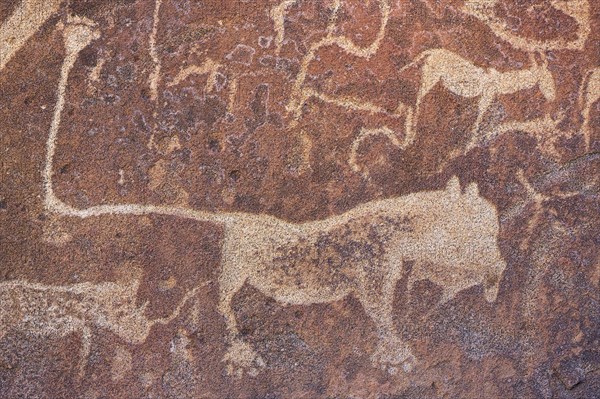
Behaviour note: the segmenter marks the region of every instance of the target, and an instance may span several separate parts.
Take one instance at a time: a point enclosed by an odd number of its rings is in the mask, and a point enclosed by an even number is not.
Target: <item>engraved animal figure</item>
[[[0,341],[10,330],[20,330],[41,337],[49,336],[62,337],[74,333],[81,333],[82,339],[78,376],[82,378],[90,350],[93,326],[108,330],[127,342],[133,344],[140,344],[144,342],[155,324],[168,324],[179,315],[182,307],[196,292],[198,288],[188,292],[171,315],[165,318],[150,320],[144,315],[147,303],[139,307],[136,303],[139,280],[133,279],[124,282],[82,283],[65,286],[56,286],[20,281],[9,281],[0,284]]]
[[[596,67],[588,72],[585,77],[580,90],[579,103],[582,110],[583,122],[582,129],[584,137],[585,147],[586,151],[590,151],[591,141],[590,115],[592,106],[600,99],[600,67]]]
[[[443,49],[431,49],[423,52],[413,61],[401,69],[400,72],[422,63],[422,75],[413,116],[418,117],[420,105],[426,95],[440,82],[446,89],[455,94],[467,98],[479,97],[478,113],[476,121],[472,129],[472,137],[466,149],[467,151],[474,147],[478,140],[477,134],[484,115],[497,96],[511,94],[537,86],[548,101],[554,101],[556,94],[556,87],[552,74],[548,69],[546,60],[539,66],[534,56],[530,55],[532,66],[528,69],[500,72],[493,68],[486,69],[476,66],[472,62],[453,52]],[[407,136],[408,144],[412,143],[415,137],[415,123],[406,124],[411,131]]]
[[[458,178],[452,178],[445,190],[410,194],[402,197],[369,202],[340,215],[317,221],[296,224],[261,215],[246,216],[226,225],[222,254],[219,310],[225,317],[232,345],[225,358],[234,366],[249,367],[258,359],[249,345],[241,340],[231,303],[234,296],[246,282],[281,303],[300,305],[334,302],[350,295],[355,295],[377,327],[379,344],[371,359],[375,365],[394,366],[411,360],[411,349],[397,336],[392,317],[395,286],[405,272],[404,261],[415,261],[409,280],[409,289],[415,281],[428,279],[443,289],[442,302],[450,300],[460,291],[478,284],[483,285],[486,300],[493,302],[497,297],[499,282],[505,266],[496,241],[499,227],[495,208],[478,194],[476,185],[472,184],[461,194]]]

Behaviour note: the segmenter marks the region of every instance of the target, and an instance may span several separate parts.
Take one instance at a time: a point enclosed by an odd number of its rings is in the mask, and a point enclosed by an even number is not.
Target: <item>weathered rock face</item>
[[[14,0],[0,4],[0,398],[294,398],[600,398],[600,3],[590,0],[202,0]]]

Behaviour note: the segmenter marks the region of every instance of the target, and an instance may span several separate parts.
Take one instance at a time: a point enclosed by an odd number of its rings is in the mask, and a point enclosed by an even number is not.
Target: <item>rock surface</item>
[[[593,0],[7,0],[0,7],[0,398],[600,398],[600,3]]]

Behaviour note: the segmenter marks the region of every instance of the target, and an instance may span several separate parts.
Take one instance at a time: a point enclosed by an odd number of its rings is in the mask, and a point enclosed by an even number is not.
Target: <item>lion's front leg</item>
[[[222,360],[227,364],[227,374],[240,378],[246,371],[250,376],[254,376],[258,375],[259,369],[265,367],[265,362],[255,351],[250,344],[237,337],[230,339],[229,346]]]
[[[87,364],[90,352],[92,334],[91,329],[87,325],[83,324],[81,330],[81,346],[82,344],[80,355],[77,378],[80,380],[84,377],[85,373],[85,368]]]
[[[396,374],[400,365],[404,372],[410,372],[414,367],[416,360],[411,350],[410,346],[394,334],[391,334],[384,337],[380,336],[377,346],[371,357],[371,361],[373,365],[387,371],[391,374]]]
[[[409,345],[400,339],[394,326],[392,314],[395,280],[389,281],[382,282],[383,287],[378,289],[363,287],[363,289],[359,294],[359,299],[364,308],[366,313],[372,318],[376,325],[379,339],[375,350],[371,357],[373,365],[388,371],[389,373],[394,374],[398,371],[400,365],[405,372],[411,371],[414,366],[415,360]]]

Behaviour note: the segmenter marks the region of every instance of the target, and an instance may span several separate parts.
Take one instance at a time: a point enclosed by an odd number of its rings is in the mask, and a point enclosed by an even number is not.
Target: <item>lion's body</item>
[[[495,208],[473,192],[464,196],[456,185],[445,190],[416,193],[401,197],[366,203],[343,214],[318,221],[295,224],[268,216],[249,215],[225,226],[225,239],[222,252],[222,272],[220,280],[220,309],[235,340],[238,332],[231,304],[234,295],[246,282],[264,294],[282,303],[296,305],[333,302],[352,294],[359,299],[366,312],[376,322],[382,341],[393,340],[392,306],[394,290],[405,272],[404,261],[415,262],[408,284],[427,278],[443,288],[443,300],[449,300],[459,291],[478,284],[484,284],[487,299],[493,301],[496,296],[498,283],[505,266],[497,246],[498,223]]]

